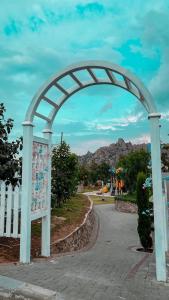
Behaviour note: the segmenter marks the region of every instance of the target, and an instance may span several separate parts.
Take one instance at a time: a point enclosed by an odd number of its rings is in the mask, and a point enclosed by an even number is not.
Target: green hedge
[[[119,195],[115,196],[115,200],[116,200],[119,201],[117,200],[121,201],[135,203],[136,204],[137,203],[136,198],[136,193],[132,193],[132,194],[123,195]]]

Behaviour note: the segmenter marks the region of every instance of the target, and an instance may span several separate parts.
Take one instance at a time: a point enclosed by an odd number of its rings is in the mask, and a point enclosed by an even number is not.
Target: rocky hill
[[[110,144],[109,146],[101,147],[93,153],[92,153],[88,151],[87,154],[80,156],[79,155],[79,160],[80,164],[89,165],[93,162],[100,164],[101,162],[105,162],[112,166],[115,166],[121,156],[125,156],[126,155],[132,151],[134,151],[142,149],[147,150],[147,144],[133,144],[130,142],[126,142],[121,138],[119,138],[117,142],[117,143]]]

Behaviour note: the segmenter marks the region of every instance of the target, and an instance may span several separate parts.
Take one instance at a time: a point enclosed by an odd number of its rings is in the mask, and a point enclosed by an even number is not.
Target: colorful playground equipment
[[[123,192],[124,186],[124,180],[120,179],[116,179],[115,181],[116,191],[117,189],[117,194],[121,194]]]
[[[120,167],[116,169],[115,178],[116,194],[122,194],[123,192],[124,186],[124,182],[125,170],[121,167]]]
[[[102,189],[102,191],[101,189],[102,193],[107,193],[109,190],[106,184]]]

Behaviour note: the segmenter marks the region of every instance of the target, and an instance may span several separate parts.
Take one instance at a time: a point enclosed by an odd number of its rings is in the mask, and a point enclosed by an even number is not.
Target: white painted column
[[[30,261],[31,239],[31,215],[30,217],[31,212],[32,190],[32,154],[33,132],[33,124],[30,122],[24,122],[23,125],[23,152],[22,173],[22,188],[21,209],[21,230],[20,251],[20,262],[25,263],[29,263]]]
[[[48,168],[48,183],[47,202],[47,214],[46,216],[42,218],[42,233],[41,252],[42,256],[46,256],[46,257],[50,256],[50,250],[51,232],[51,151],[52,135],[52,131],[48,129],[45,129],[43,132],[44,138],[46,138],[48,140],[49,144],[48,145],[49,149]]]
[[[166,224],[165,222],[166,230],[166,251],[168,251],[169,247],[169,238],[168,225],[169,227],[168,220],[168,206],[167,191],[167,182],[168,181],[164,180],[164,192],[165,208],[165,216]]]
[[[153,191],[154,214],[155,241],[155,246],[156,268],[156,276],[158,281],[166,281],[167,279],[166,261],[166,257],[165,250],[166,252],[165,237],[165,214],[164,216],[165,203],[164,198],[162,192],[162,186],[161,163],[160,139],[159,121],[160,114],[154,113],[149,115],[151,134],[151,147],[152,169]]]

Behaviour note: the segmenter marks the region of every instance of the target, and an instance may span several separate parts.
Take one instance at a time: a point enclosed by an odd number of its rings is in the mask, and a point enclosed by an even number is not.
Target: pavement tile
[[[38,286],[56,292],[58,296],[65,300],[143,300],[169,300],[169,285],[161,283],[161,285],[155,281],[155,267],[153,254],[148,257],[144,260],[144,253],[140,253],[133,250],[133,246],[139,246],[137,230],[137,214],[120,213],[114,210],[114,205],[103,204],[95,207],[95,213],[99,216],[100,228],[97,240],[93,247],[85,251],[78,252],[73,254],[50,258],[48,261],[34,262],[30,265],[0,265],[0,274],[6,276]],[[141,265],[138,268],[134,267],[142,261]]]

